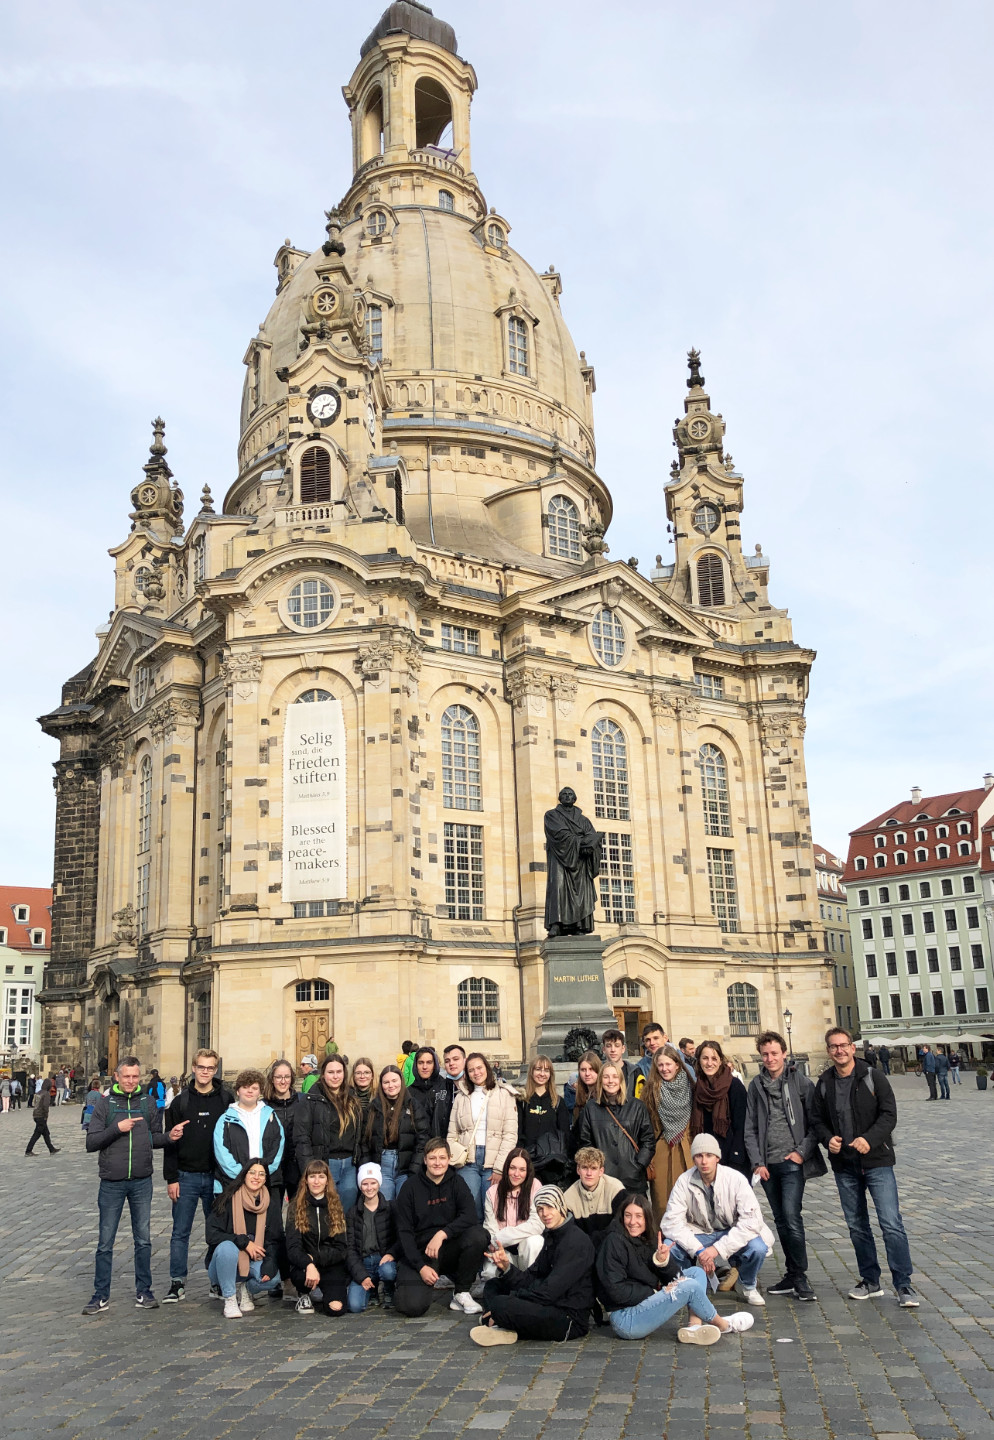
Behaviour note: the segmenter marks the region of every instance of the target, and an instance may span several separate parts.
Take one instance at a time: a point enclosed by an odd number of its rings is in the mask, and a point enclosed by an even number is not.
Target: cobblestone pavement
[[[603,1330],[562,1346],[527,1343],[480,1352],[468,1338],[469,1321],[439,1303],[420,1321],[377,1312],[336,1321],[296,1316],[291,1306],[267,1302],[240,1323],[224,1323],[201,1270],[192,1275],[186,1302],[150,1313],[135,1311],[127,1218],[121,1224],[111,1308],[92,1319],[78,1313],[91,1294],[96,1227],[96,1160],[83,1152],[78,1106],[52,1112],[52,1134],[62,1153],[23,1159],[31,1117],[24,1111],[0,1117],[0,1277],[0,1412],[5,1440],[50,1436],[86,1440],[121,1431],[137,1436],[319,1439],[347,1433],[350,1440],[475,1434],[518,1440],[733,1440],[851,1440],[994,1436],[994,1291],[991,1128],[994,1095],[978,1093],[971,1075],[950,1101],[927,1110],[923,1082],[899,1077],[899,1185],[923,1306],[901,1311],[893,1297],[858,1303],[845,1297],[854,1276],[853,1257],[831,1176],[807,1187],[806,1210],[816,1305],[770,1298],[753,1331],[703,1350],[675,1343],[675,1320],[643,1343],[620,1343]],[[168,1285],[169,1204],[158,1179],[153,1207],[153,1274],[160,1299]],[[767,1261],[762,1280],[776,1279],[776,1256]]]

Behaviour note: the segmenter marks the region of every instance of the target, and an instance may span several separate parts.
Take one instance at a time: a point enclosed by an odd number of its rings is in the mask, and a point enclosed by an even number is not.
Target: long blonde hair
[[[526,1078],[525,1089],[525,1095],[526,1101],[531,1099],[536,1092],[537,1087],[534,1077],[535,1068],[540,1064],[547,1066],[549,1073],[549,1078],[545,1086],[552,1108],[556,1107],[558,1099],[555,1083],[553,1061],[547,1055],[537,1055],[529,1064]]]
[[[306,1182],[309,1175],[324,1174],[327,1180],[326,1198],[330,1233],[334,1235],[344,1233],[346,1226],[344,1211],[328,1165],[324,1160],[311,1160],[306,1166],[298,1186],[294,1200],[293,1219],[296,1228],[301,1235],[310,1233],[310,1192]]]

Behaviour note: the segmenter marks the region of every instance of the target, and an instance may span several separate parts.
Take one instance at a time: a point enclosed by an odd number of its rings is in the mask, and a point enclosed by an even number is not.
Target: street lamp
[[[793,1056],[791,1032],[792,1024],[792,1011],[788,1008],[783,1011],[783,1016],[787,1031],[788,1043],[790,1056]]]

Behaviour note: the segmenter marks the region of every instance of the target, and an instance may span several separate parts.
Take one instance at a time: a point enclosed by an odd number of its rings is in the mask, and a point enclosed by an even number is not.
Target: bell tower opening
[[[365,164],[384,153],[384,107],[382,90],[378,85],[370,93],[365,105],[361,127],[360,164]]]
[[[453,109],[449,94],[439,82],[430,77],[422,77],[415,84],[415,122],[416,148],[421,149],[429,147],[453,151]]]

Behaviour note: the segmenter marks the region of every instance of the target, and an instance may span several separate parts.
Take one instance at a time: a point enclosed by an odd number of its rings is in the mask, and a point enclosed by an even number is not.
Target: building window
[[[893,934],[893,921],[891,916],[883,916],[881,921],[882,925],[882,934],[884,938],[892,938]]]
[[[979,928],[979,912],[977,907],[970,907],[966,908],[967,928],[971,930]]]
[[[547,512],[548,520],[549,554],[572,561],[580,561],[582,557],[580,541],[580,520],[578,508],[567,496],[557,495],[550,499]]]
[[[846,949],[846,938],[844,932],[839,932],[839,948],[844,953]]]
[[[941,894],[944,896],[952,896],[953,892],[953,884],[951,878],[943,878],[940,882]]]
[[[621,664],[625,653],[625,628],[612,609],[604,608],[595,615],[591,625],[591,633],[593,648],[599,660],[606,666],[613,668]]]
[[[150,866],[147,861],[138,865],[136,880],[136,926],[139,937],[147,934],[149,926],[149,900]]]
[[[324,980],[297,982],[295,989],[295,999],[297,1003],[323,1002],[330,999],[330,983]]]
[[[321,579],[312,578],[298,582],[289,592],[286,605],[287,615],[291,623],[301,629],[310,629],[319,627],[329,620],[334,610],[335,596],[331,586]]]
[[[921,863],[927,861],[928,857],[928,853],[926,849],[920,848],[915,851],[915,861]]]
[[[370,304],[367,309],[364,327],[364,335],[369,359],[375,364],[382,364],[383,358],[383,317],[382,306],[375,304]]]
[[[0,945],[5,946],[7,945],[7,931],[6,927],[0,927]],[[8,973],[12,973],[12,967],[9,966]]]
[[[441,627],[441,645],[443,650],[459,653],[480,655],[480,631],[476,629],[443,623]]]
[[[890,899],[889,892],[889,887],[882,887],[878,889],[878,898],[880,903],[884,904],[888,904]]]
[[[964,856],[970,856],[972,848],[970,841],[962,841],[958,843],[957,848],[959,855]]]
[[[725,598],[724,570],[721,557],[713,552],[701,556],[696,566],[698,594],[698,604],[703,607],[711,607],[722,606],[726,603]]]
[[[631,835],[621,832],[607,832],[599,878],[600,898],[607,923],[617,924],[636,923],[634,872]]]
[[[301,457],[299,466],[300,488],[300,504],[327,503],[331,499],[331,460],[329,452],[321,446],[313,446],[304,451]]]
[[[744,982],[737,982],[727,988],[727,998],[730,1032],[734,1036],[754,1035],[760,1029],[760,1020],[758,998],[758,990],[751,984]]]
[[[387,215],[383,210],[374,209],[369,212],[366,219],[366,230],[368,235],[372,237],[382,236],[387,228]]]
[[[694,684],[702,698],[724,699],[724,682],[723,677],[702,672],[694,672]]]
[[[140,763],[139,772],[136,848],[139,855],[146,853],[150,850],[152,800],[152,759],[146,754]]]
[[[861,922],[862,932],[863,939],[873,939],[873,928],[872,919],[868,917],[864,917]]]
[[[148,698],[152,673],[151,667],[144,664],[136,664],[133,668],[131,702],[132,708],[137,712],[144,706]]]
[[[905,914],[901,916],[902,926],[902,930],[905,935],[910,935],[914,933],[913,920],[913,916],[909,914]]]
[[[702,779],[702,796],[704,816],[705,834],[713,836],[731,837],[732,831],[730,821],[730,810],[726,762],[722,751],[711,744],[706,744],[699,750],[699,761]]]
[[[942,990],[933,990],[932,994],[933,1014],[940,1016],[945,1014],[944,998]]]
[[[967,1009],[966,992],[962,989],[953,989],[954,1009],[956,1014],[967,1014]]]
[[[950,853],[949,846],[947,845],[940,845],[936,847],[936,855],[937,859],[942,860],[947,859]]]
[[[938,973],[939,969],[938,949],[931,948],[927,948],[926,955],[929,973]]]
[[[923,929],[926,934],[931,934],[935,933],[935,925],[934,912],[928,911],[922,913]]]
[[[874,838],[874,844],[876,848],[885,848],[887,841],[887,837],[883,835],[876,835]]]
[[[898,994],[891,994],[890,998],[891,1014],[893,1018],[900,1018],[902,1014],[901,996]]]
[[[887,975],[896,977],[898,972],[897,965],[896,953],[890,952],[885,954],[886,970]]]
[[[989,1013],[990,1009],[989,998],[989,992],[987,987],[978,987],[976,993],[977,1011],[980,1013]]]
[[[722,932],[735,934],[738,930],[738,910],[733,851],[708,847],[707,854],[711,907]]]
[[[875,868],[881,869],[886,867],[887,863],[887,855],[877,853],[874,857]]]
[[[895,864],[899,866],[905,865],[907,862],[907,854],[903,851],[899,851],[895,853]]]
[[[878,973],[877,968],[876,958],[874,954],[866,954],[864,958],[866,973],[868,978],[876,978]]]
[[[482,788],[480,754],[480,727],[476,716],[463,705],[452,705],[443,713],[441,724],[442,770],[443,776],[443,808],[466,810],[482,810]]]
[[[23,987],[9,986],[5,988],[4,1005],[3,1045],[11,1050],[32,1048],[33,1028],[34,986]]]
[[[206,578],[206,538],[203,534],[194,541],[192,548],[192,574],[194,586]]]
[[[528,340],[527,326],[524,320],[517,316],[512,315],[508,319],[508,349],[509,369],[511,373],[525,376],[529,375]]]
[[[611,719],[602,719],[595,724],[591,733],[592,762],[596,819],[630,820],[627,748],[624,731]]]
[[[922,1016],[923,1012],[922,997],[920,992],[910,992],[911,1016]]]
[[[443,835],[444,857],[444,876],[446,911],[448,919],[473,920],[484,920],[483,826],[445,822]]]
[[[44,929],[32,929],[30,932],[30,942],[32,946],[39,947],[43,947],[45,943],[45,933]]]
[[[906,953],[906,966],[908,974],[918,974],[918,969],[917,951],[913,950],[908,950]]]
[[[858,893],[858,901],[861,906],[865,906],[869,904],[869,892],[866,890],[860,890]]]
[[[947,838],[949,833],[948,827],[944,825],[939,825],[936,829],[936,834],[937,838],[942,839]]]
[[[313,901],[293,902],[293,919],[330,917],[339,914],[339,901]]]
[[[931,898],[931,887],[930,882],[924,881],[919,883],[919,892],[920,898]]]
[[[445,211],[450,212],[454,212],[454,195],[450,192],[446,190],[440,190],[438,196],[438,208]]]
[[[971,894],[975,893],[975,884],[974,877],[968,875],[963,877],[963,892],[966,893]]]
[[[499,989],[496,983],[488,979],[474,977],[460,982],[457,993],[459,1040],[500,1039]]]
[[[862,856],[858,856],[855,860],[855,869],[858,871],[864,871],[867,867],[867,863],[866,858]]]
[[[640,1000],[642,996],[642,988],[639,981],[627,977],[614,982],[612,986],[612,998],[623,1000]]]
[[[869,997],[870,1003],[871,1019],[881,1019],[881,1001],[879,995],[872,995]]]
[[[956,945],[949,946],[949,954],[950,970],[959,971],[962,969],[960,946]]]
[[[970,948],[973,967],[975,969],[984,969],[985,963],[982,944],[972,944]]]
[[[320,703],[325,702],[334,698],[331,692],[318,688],[312,688],[303,692],[297,697],[294,703]]]
[[[848,966],[844,965],[842,967],[842,988],[846,989],[849,988]]]
[[[208,1048],[210,1044],[210,996],[208,992],[198,997],[196,1004],[196,1041],[198,1049]]]
[[[502,227],[495,223],[490,223],[487,228],[487,240],[488,244],[497,249],[503,249],[506,243],[506,237]]]
[[[945,909],[944,916],[945,928],[947,932],[958,930],[958,919],[955,909]]]

